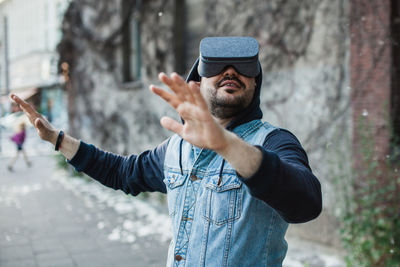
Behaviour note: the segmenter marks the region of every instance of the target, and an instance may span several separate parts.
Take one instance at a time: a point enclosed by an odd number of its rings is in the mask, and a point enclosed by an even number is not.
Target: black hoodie
[[[290,223],[300,223],[314,219],[320,214],[322,207],[321,187],[317,178],[313,175],[308,163],[307,155],[296,137],[288,131],[283,129],[276,129],[267,136],[262,146],[257,146],[262,152],[263,157],[260,167],[251,178],[240,178],[247,187],[253,196],[260,199],[273,208],[281,215],[284,220]],[[81,142],[78,152],[69,163],[73,165],[77,171],[82,171],[103,184],[109,187],[122,190],[126,193],[134,195],[147,191],[151,192],[158,191],[163,193],[167,192],[164,182],[164,174],[163,167],[168,139],[152,150],[148,150],[138,155],[122,156],[100,150],[94,146]],[[255,119],[261,119],[263,115],[260,106],[260,95],[262,79],[262,70],[256,78],[256,90],[252,101],[245,111],[228,124],[227,129],[232,130],[237,126]],[[198,59],[189,74],[186,81],[200,81],[200,77],[197,71]]]

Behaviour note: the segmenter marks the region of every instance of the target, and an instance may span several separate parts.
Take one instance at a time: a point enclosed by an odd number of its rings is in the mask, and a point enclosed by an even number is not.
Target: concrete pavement
[[[9,158],[5,157],[0,158],[0,266],[5,267],[17,266],[32,267],[64,267],[79,266],[85,267],[116,266],[165,266],[168,242],[155,240],[152,236],[136,237],[134,243],[125,243],[109,237],[113,227],[121,223],[121,215],[109,207],[105,207],[101,210],[90,208],[83,204],[83,200],[72,191],[68,190],[55,179],[51,179],[55,167],[53,159],[49,156],[31,157],[34,166],[28,168],[22,160],[17,161],[13,173],[8,172],[6,168]],[[103,225],[98,225],[100,220]]]

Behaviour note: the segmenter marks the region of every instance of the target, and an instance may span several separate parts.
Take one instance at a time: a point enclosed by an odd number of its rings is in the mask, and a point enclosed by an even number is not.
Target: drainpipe
[[[6,95],[9,95],[10,91],[9,84],[9,68],[8,41],[8,19],[5,15],[4,20],[4,59],[5,77],[4,75],[5,83],[5,91]]]
[[[138,80],[141,78],[141,63],[142,65],[141,58],[141,43],[140,24],[140,19],[136,20],[134,20],[135,22],[135,28],[136,26],[135,32],[136,36],[135,37],[137,50],[136,65],[136,76]],[[137,0],[136,3],[136,12],[142,13],[141,10],[142,1],[141,0]]]

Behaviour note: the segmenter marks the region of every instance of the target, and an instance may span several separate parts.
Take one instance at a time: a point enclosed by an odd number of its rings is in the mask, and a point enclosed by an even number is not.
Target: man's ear
[[[201,82],[199,81],[195,81],[196,85],[200,86]]]

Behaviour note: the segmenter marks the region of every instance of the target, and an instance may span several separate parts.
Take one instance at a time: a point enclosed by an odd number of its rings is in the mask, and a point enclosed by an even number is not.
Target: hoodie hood
[[[259,75],[255,77],[256,86],[254,95],[252,101],[248,107],[240,114],[231,121],[226,128],[230,130],[234,129],[237,126],[248,122],[257,119],[261,119],[263,115],[260,106],[260,95],[262,80],[262,69],[261,69]],[[200,82],[201,78],[197,70],[199,62],[199,59],[197,59],[190,71],[185,82],[194,81]],[[261,64],[260,67],[261,68]]]

